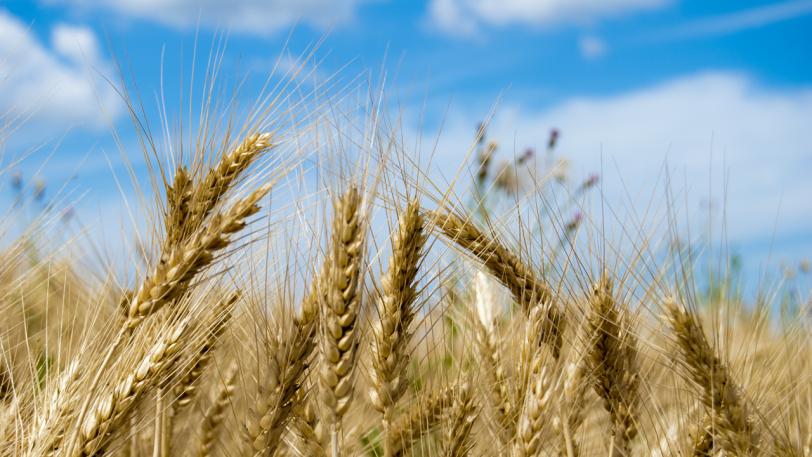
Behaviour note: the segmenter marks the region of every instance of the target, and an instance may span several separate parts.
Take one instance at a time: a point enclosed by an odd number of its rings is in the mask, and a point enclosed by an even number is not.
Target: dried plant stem
[[[400,216],[397,230],[392,239],[393,250],[388,269],[382,280],[382,294],[378,301],[379,324],[373,328],[374,343],[372,347],[372,385],[370,395],[373,406],[383,414],[383,423],[384,435],[388,435],[394,407],[410,383],[406,371],[410,359],[406,347],[411,336],[410,327],[415,315],[414,305],[417,297],[416,279],[426,238],[423,229],[424,225],[418,202],[414,201],[408,205]],[[391,455],[385,447],[384,452],[386,456]],[[384,437],[384,447],[389,441]]]
[[[564,321],[564,314],[551,303],[552,296],[549,286],[537,278],[533,271],[507,248],[492,237],[482,232],[469,221],[449,212],[436,211],[433,216],[433,222],[445,236],[482,262],[492,275],[511,291],[514,298],[528,314],[535,306],[545,306],[546,323],[542,340],[552,346],[554,357],[558,357],[563,342],[562,338]]]
[[[718,444],[723,450],[740,455],[752,455],[758,452],[756,431],[749,419],[747,409],[736,384],[730,376],[726,367],[718,358],[708,343],[700,322],[696,316],[680,307],[672,297],[665,301],[665,307],[690,377],[701,390],[701,400],[713,418],[714,427],[712,429],[714,446]]]
[[[361,304],[360,282],[363,266],[365,223],[361,214],[361,195],[356,187],[352,187],[335,203],[329,266],[329,279],[326,288],[326,299],[321,313],[319,388],[324,424],[330,430],[332,455],[340,455],[340,421],[348,409],[353,396],[354,378],[358,341],[356,327]]]
[[[155,391],[155,417],[156,415],[153,444],[153,457],[168,457],[170,452],[171,426],[171,413],[167,404],[167,394],[164,388],[159,387]]]
[[[200,441],[197,453],[197,457],[207,457],[211,456],[221,430],[226,409],[236,389],[236,378],[238,371],[238,364],[232,363],[225,373],[211,404],[205,411],[200,428]]]
[[[630,455],[631,442],[637,434],[636,421],[637,405],[639,401],[636,340],[630,330],[628,322],[621,315],[621,311],[613,296],[611,281],[605,274],[595,289],[590,301],[591,309],[589,320],[591,340],[587,361],[594,381],[593,385],[596,393],[603,399],[604,407],[609,413],[612,424],[612,455],[625,457]]]

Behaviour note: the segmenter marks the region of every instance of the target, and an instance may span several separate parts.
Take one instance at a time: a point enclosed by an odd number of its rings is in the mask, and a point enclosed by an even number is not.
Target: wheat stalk
[[[346,193],[335,202],[332,239],[329,262],[329,279],[326,288],[326,298],[320,318],[321,326],[319,342],[320,352],[319,383],[319,395],[322,405],[323,419],[331,434],[331,445],[333,457],[339,454],[340,422],[352,401],[357,347],[357,322],[361,304],[360,282],[363,265],[365,223],[361,214],[361,195],[356,187],[350,187]]]
[[[590,371],[594,379],[593,385],[596,393],[603,399],[605,409],[609,412],[612,425],[612,450],[614,455],[630,456],[631,442],[637,434],[636,416],[639,394],[638,390],[639,378],[637,371],[637,357],[636,342],[613,296],[612,284],[605,273],[596,287],[590,301],[591,311],[588,324],[590,329],[591,341],[587,359]]]
[[[373,406],[383,414],[384,435],[388,434],[393,409],[409,385],[409,381],[406,370],[410,359],[406,347],[411,336],[410,328],[415,314],[414,306],[417,296],[416,279],[426,238],[423,229],[424,225],[418,202],[412,201],[404,210],[399,219],[397,231],[393,236],[393,251],[388,270],[382,279],[382,294],[378,301],[378,313],[381,321],[373,328],[372,363],[371,377],[373,386],[370,390],[370,395]],[[384,438],[385,445],[388,440]]]
[[[514,298],[527,313],[536,306],[545,306],[546,322],[543,340],[553,346],[553,354],[557,359],[563,342],[562,336],[565,315],[551,303],[552,295],[549,286],[537,278],[531,269],[497,240],[483,233],[469,221],[449,212],[435,211],[433,215],[433,223],[448,238],[482,262],[492,275],[511,291]]]
[[[679,347],[690,377],[701,390],[701,400],[712,416],[715,425],[712,429],[714,446],[718,444],[724,450],[742,455],[749,455],[758,452],[757,435],[749,418],[745,403],[734,381],[730,376],[726,367],[718,358],[708,343],[700,322],[695,315],[681,308],[672,297],[665,300],[665,307]]]
[[[198,390],[198,383],[208,365],[211,360],[215,346],[219,342],[231,319],[234,307],[240,297],[240,292],[231,293],[227,298],[219,300],[212,308],[211,313],[213,322],[205,336],[202,344],[195,358],[192,362],[192,366],[173,388],[175,400],[173,404],[176,413],[192,402]]]

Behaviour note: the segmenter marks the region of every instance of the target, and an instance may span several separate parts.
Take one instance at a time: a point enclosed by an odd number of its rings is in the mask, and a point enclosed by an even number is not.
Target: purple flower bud
[[[577,229],[581,223],[583,219],[583,214],[579,211],[573,215],[571,220],[566,224],[566,228],[567,232],[571,232]]]
[[[586,179],[582,185],[582,188],[585,190],[590,188],[594,186],[598,183],[600,178],[598,173],[593,173]]]
[[[535,154],[535,151],[531,148],[527,148],[523,154],[517,159],[517,164],[521,165],[528,161],[528,160],[532,159]]]
[[[553,149],[556,145],[560,135],[559,129],[554,128],[550,130],[548,145],[548,149]]]

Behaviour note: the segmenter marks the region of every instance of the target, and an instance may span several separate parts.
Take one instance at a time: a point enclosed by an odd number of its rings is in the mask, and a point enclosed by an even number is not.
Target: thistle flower
[[[548,142],[548,150],[551,150],[555,148],[557,144],[560,134],[559,130],[555,128],[554,128],[550,130],[550,132]]]

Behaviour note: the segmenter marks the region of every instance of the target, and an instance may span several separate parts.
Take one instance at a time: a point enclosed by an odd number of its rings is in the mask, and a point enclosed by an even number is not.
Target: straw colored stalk
[[[731,377],[726,366],[722,363],[708,343],[700,322],[695,315],[679,306],[673,298],[668,298],[664,304],[689,376],[700,389],[700,398],[712,417],[713,444],[728,452],[738,455],[752,455],[758,452],[758,436],[749,418],[746,404],[735,382]]]
[[[415,303],[417,296],[416,279],[426,238],[423,230],[424,224],[418,203],[414,201],[408,205],[400,216],[397,230],[393,237],[393,250],[388,269],[382,279],[382,294],[378,301],[379,324],[373,328],[372,363],[372,386],[370,393],[372,405],[383,414],[384,436],[388,433],[394,407],[402,396],[409,384],[407,369],[410,358],[407,348],[411,334],[410,328],[415,315]],[[385,448],[384,456],[391,455]],[[385,445],[389,441],[384,439]]]
[[[542,340],[552,346],[554,357],[558,357],[563,342],[562,338],[564,321],[563,312],[551,304],[552,294],[548,285],[541,281],[525,263],[497,240],[481,231],[469,221],[449,212],[435,211],[433,215],[433,222],[445,236],[483,263],[490,273],[511,291],[514,298],[527,314],[536,306],[545,306],[546,322]]]

